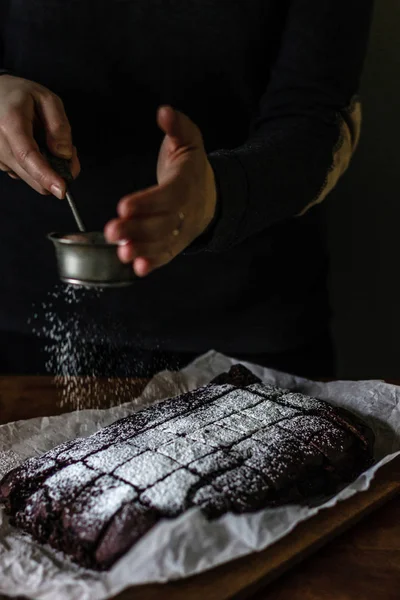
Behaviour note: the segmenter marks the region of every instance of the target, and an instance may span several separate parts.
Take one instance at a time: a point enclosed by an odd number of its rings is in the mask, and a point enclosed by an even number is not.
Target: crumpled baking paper
[[[329,401],[333,404],[346,408],[361,416],[373,429],[376,435],[375,465],[337,495],[319,507],[288,506],[240,516],[228,514],[216,521],[207,522],[198,509],[192,509],[176,519],[159,523],[108,572],[98,573],[80,568],[68,560],[65,556],[35,542],[29,537],[10,526],[2,508],[0,508],[0,592],[13,596],[21,595],[41,600],[97,600],[111,597],[132,585],[168,581],[192,575],[252,552],[264,549],[293,530],[298,523],[369,487],[376,471],[400,454],[400,388],[380,381],[317,383],[247,363],[243,363],[265,382],[292,389]],[[178,373],[162,372],[149,383],[139,400],[106,410],[84,410],[58,416],[32,419],[0,426],[0,476],[28,457],[40,454],[68,439],[88,435],[147,404],[203,385],[238,361],[211,351]]]

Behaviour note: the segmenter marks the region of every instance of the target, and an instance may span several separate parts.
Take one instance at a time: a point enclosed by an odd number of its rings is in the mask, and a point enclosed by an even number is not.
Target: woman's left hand
[[[157,168],[157,185],[128,195],[121,199],[117,208],[119,218],[111,221],[105,226],[105,237],[110,242],[126,242],[119,246],[118,253],[120,260],[125,263],[132,262],[135,273],[143,277],[155,269],[168,263],[203,233],[211,222],[215,214],[217,194],[213,170],[208,160],[200,130],[187,116],[168,106],[158,108],[157,119],[158,125],[166,134],[159,153]]]

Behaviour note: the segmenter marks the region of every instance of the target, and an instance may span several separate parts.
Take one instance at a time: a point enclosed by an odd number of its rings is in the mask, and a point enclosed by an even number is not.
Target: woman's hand
[[[8,75],[1,75],[0,80],[0,170],[7,172],[11,178],[23,180],[39,193],[45,195],[50,193],[61,199],[65,196],[66,188],[64,180],[56,173],[52,169],[40,152],[34,137],[34,128],[38,127],[44,131],[48,148],[54,155],[62,158],[71,159],[71,172],[75,178],[79,173],[80,167],[76,151],[72,144],[71,129],[61,99],[44,87],[31,81]]]
[[[169,262],[182,251],[196,238],[203,233],[213,219],[216,205],[216,189],[213,170],[207,158],[200,130],[188,117],[168,106],[159,107],[157,117],[158,125],[166,134],[160,150],[157,167],[157,185],[123,197],[117,206],[118,218],[108,223],[105,229],[106,239],[110,242],[125,242],[118,247],[119,259],[125,263],[132,262],[137,276],[145,276],[153,270]]]

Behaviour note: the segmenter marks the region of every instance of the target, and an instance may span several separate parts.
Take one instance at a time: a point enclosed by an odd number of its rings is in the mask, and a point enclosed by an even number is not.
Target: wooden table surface
[[[281,542],[262,552],[242,558],[194,578],[162,586],[147,586],[128,590],[118,596],[118,600],[165,600],[172,598],[182,600],[228,600],[400,600],[400,497],[396,496],[381,508],[366,516],[363,507],[363,494],[359,494],[344,503],[362,520],[348,531],[328,542],[336,519],[338,528],[347,527],[343,522],[343,510],[330,509],[328,527],[324,510],[313,518],[314,530],[325,529],[323,538],[326,545],[279,577],[279,569],[273,572],[274,582],[269,569],[267,579],[265,564],[279,554]],[[66,405],[60,406],[61,393],[56,389],[51,379],[46,377],[0,377],[0,423],[40,416],[59,414],[74,407]],[[384,467],[377,478],[383,488],[387,488],[386,498],[400,490],[400,460]],[[304,522],[290,535],[293,548],[298,544],[304,544],[304,537],[311,535]],[[143,389],[145,382],[136,381],[126,388],[129,397]],[[103,393],[102,407],[110,406],[112,394]],[[109,384],[104,382],[105,391]],[[310,546],[315,551],[311,540]]]
[[[340,536],[277,580],[258,593],[250,596],[254,600],[400,600],[400,498],[397,497],[380,509],[374,512],[344,534]],[[400,463],[398,462],[397,474],[400,480]]]

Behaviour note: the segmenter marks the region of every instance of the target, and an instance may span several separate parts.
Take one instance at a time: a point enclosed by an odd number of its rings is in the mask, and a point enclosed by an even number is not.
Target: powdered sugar
[[[265,400],[250,409],[247,409],[243,411],[245,415],[262,422],[265,426],[273,423],[281,419],[291,417],[300,414],[296,409],[280,405],[270,400]]]
[[[200,478],[189,471],[185,469],[180,469],[165,478],[165,479],[151,487],[142,494],[140,498],[142,502],[155,508],[168,517],[174,516],[184,511],[189,503],[188,498],[191,487],[199,482]]]
[[[133,458],[120,467],[115,470],[115,475],[134,486],[140,489],[145,489],[166,476],[173,471],[177,469],[180,465],[167,456],[156,452],[148,451]]]
[[[95,542],[101,531],[107,523],[121,507],[124,503],[133,501],[138,496],[133,487],[117,480],[114,478],[106,475],[97,479],[91,487],[86,489],[80,494],[75,499],[64,511],[63,520],[63,526],[71,530],[78,536],[81,541],[88,541]]]
[[[211,424],[203,428],[189,433],[187,437],[196,441],[202,442],[215,448],[227,448],[232,446],[236,442],[246,437],[245,433],[232,430],[217,424]]]
[[[117,443],[104,450],[102,450],[90,456],[84,460],[86,465],[103,473],[110,473],[123,464],[142,452],[140,449],[129,443]]]
[[[181,465],[185,466],[195,460],[203,457],[213,452],[213,447],[204,443],[193,441],[187,438],[180,438],[172,442],[162,446],[159,451],[163,454],[173,459]]]
[[[50,498],[56,501],[66,501],[72,498],[86,485],[98,477],[98,473],[93,470],[88,468],[82,463],[77,463],[67,466],[48,478],[44,485]]]
[[[125,355],[119,335],[120,325],[111,315],[97,312],[98,302],[104,294],[104,290],[59,284],[49,292],[45,301],[40,305],[35,305],[32,318],[28,321],[32,328],[32,332],[44,341],[45,356],[43,358],[44,367],[48,373],[54,376],[59,392],[61,405],[66,405],[76,409],[101,407],[105,404],[109,405],[110,394],[114,405],[130,400],[138,394],[137,386],[130,377],[134,365],[130,364],[129,358]],[[114,373],[107,374],[108,363],[115,361],[118,356],[118,374]]]

